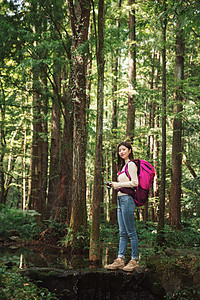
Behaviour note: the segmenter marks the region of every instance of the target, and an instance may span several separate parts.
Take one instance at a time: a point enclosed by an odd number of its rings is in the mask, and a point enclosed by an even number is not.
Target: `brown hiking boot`
[[[138,268],[139,266],[139,264],[137,260],[131,259],[127,265],[123,268],[123,271],[132,272],[133,270]]]
[[[112,270],[123,269],[125,264],[124,261],[124,259],[118,258],[116,259],[115,259],[113,263],[108,265],[106,265],[103,267],[109,270]]]

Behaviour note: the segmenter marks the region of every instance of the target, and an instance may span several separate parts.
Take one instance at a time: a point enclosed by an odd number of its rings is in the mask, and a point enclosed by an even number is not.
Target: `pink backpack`
[[[155,176],[155,172],[153,166],[147,161],[140,159],[136,160],[133,160],[133,161],[136,165],[138,169],[138,173],[137,171],[138,177],[138,183],[139,181],[137,188],[135,189],[135,193],[133,197],[135,202],[136,206],[140,206],[145,205],[148,199],[149,191],[153,182],[154,176]],[[128,162],[125,167],[125,172],[130,181],[131,180],[130,176],[128,172]]]

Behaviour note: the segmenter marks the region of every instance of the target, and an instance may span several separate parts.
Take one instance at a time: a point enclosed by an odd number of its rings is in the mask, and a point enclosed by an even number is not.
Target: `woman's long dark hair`
[[[134,159],[133,154],[133,152],[131,144],[127,141],[123,142],[122,142],[118,145],[117,152],[118,161],[117,164],[117,168],[118,172],[120,172],[125,164],[125,160],[123,159],[119,156],[119,150],[120,146],[124,146],[130,150],[131,150],[131,151],[129,155],[129,159],[132,160]]]

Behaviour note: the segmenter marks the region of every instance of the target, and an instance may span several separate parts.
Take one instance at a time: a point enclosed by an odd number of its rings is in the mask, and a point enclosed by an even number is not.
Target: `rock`
[[[2,232],[1,231],[0,239],[0,243],[4,244],[7,243],[11,242],[11,243],[15,242],[19,242],[20,240],[19,232],[16,230],[7,230]]]
[[[143,270],[137,271],[139,272],[126,273],[122,271],[109,271],[99,270],[93,271],[67,271],[59,269],[43,268],[31,268],[22,271],[24,275],[29,277],[36,282],[40,281],[41,286],[48,288],[52,292],[56,293],[57,297],[64,300],[70,299],[75,300],[84,299],[91,300],[89,299],[102,300],[106,299],[114,300],[112,299],[121,300],[139,299],[148,300],[159,300],[164,299],[165,292],[161,285],[158,282],[155,284],[152,274]]]
[[[19,245],[11,245],[10,244],[9,249],[14,250],[15,250],[19,249]]]
[[[19,232],[16,230],[6,230],[6,232],[5,232],[7,237],[16,236],[20,237],[19,236]]]
[[[19,236],[11,236],[10,235],[9,240],[14,241],[19,241],[20,240]]]

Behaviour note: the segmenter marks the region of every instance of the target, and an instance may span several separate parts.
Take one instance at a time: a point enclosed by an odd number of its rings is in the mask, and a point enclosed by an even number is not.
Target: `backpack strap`
[[[137,174],[139,177],[140,171],[140,161],[138,160],[132,160],[128,162],[127,163],[125,166],[125,170],[124,170],[126,174],[126,175],[129,179],[130,181],[131,179],[131,178],[128,172],[128,165],[130,162],[134,162],[136,164],[137,168]]]
[[[140,173],[140,159],[137,159],[132,161],[136,164],[137,168],[137,174],[139,177]]]

